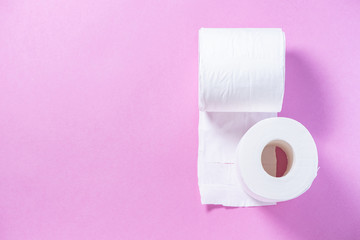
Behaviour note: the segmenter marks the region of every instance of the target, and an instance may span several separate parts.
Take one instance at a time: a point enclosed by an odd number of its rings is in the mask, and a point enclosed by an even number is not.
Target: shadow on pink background
[[[0,239],[278,239],[360,239],[360,208],[357,202],[360,197],[359,157],[360,79],[359,69],[360,55],[359,39],[360,5],[358,1],[193,1],[100,1],[84,0],[61,2],[53,0],[23,1],[6,1],[0,1]],[[229,208],[201,205],[197,184],[197,141],[198,111],[197,107],[198,31],[199,27],[282,27],[286,35],[287,44],[286,65],[286,89],[283,110],[279,115],[293,118],[301,122],[310,130],[318,146],[320,171],[310,190],[295,200],[280,203],[276,206],[252,208]]]

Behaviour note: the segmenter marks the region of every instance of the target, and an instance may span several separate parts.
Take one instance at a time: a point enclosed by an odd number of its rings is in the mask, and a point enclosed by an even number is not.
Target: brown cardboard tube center
[[[264,169],[268,174],[274,177],[282,177],[286,175],[290,170],[292,166],[293,162],[293,151],[290,145],[286,142],[282,140],[273,140],[264,147],[261,157],[261,162]]]

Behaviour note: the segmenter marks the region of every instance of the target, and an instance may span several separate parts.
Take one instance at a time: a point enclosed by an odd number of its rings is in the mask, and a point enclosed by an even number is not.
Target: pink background
[[[0,0],[0,239],[207,239],[360,239],[360,160],[359,132],[360,105],[360,2],[355,0],[333,1],[272,1],[266,0],[238,1],[209,0],[157,1],[81,0],[67,1],[45,0]],[[197,184],[197,71],[198,31],[199,27],[282,27],[287,37],[286,88],[283,110],[279,115],[293,118],[303,123],[313,135],[318,146],[320,171],[311,189],[299,198],[270,207],[248,208],[229,208],[201,205]]]

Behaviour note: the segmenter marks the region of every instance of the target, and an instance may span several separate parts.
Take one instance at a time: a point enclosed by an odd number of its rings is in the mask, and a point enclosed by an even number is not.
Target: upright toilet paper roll
[[[277,112],[281,110],[284,91],[285,47],[285,37],[281,29],[226,29],[202,28],[199,32],[199,138],[198,173],[201,202],[205,204],[219,204],[227,206],[258,206],[274,204],[257,200],[246,193],[238,177],[236,149],[240,140],[247,130],[260,120],[277,116]]]
[[[317,174],[318,166],[318,157],[315,143],[309,131],[301,124],[293,119],[285,118],[268,118],[257,123],[246,132],[240,141],[237,150],[237,166],[238,176],[244,186],[245,192],[259,201],[268,202],[277,202],[289,200],[297,197],[305,192],[311,185]],[[288,163],[284,176],[280,177],[276,177],[272,176],[265,171],[261,163],[262,153],[268,144],[276,145],[280,147],[286,152]]]

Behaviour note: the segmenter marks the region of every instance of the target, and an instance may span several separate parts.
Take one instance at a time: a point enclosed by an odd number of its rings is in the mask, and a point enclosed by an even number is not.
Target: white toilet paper
[[[198,173],[201,202],[205,204],[219,204],[227,206],[256,206],[274,204],[270,202],[259,201],[246,193],[238,177],[237,167],[236,150],[238,143],[247,130],[260,120],[276,116],[277,112],[281,110],[284,91],[285,47],[285,41],[284,34],[281,29],[208,29],[204,28],[199,30],[199,107],[200,111],[199,118],[199,140]]]
[[[306,191],[311,185],[317,174],[318,166],[318,159],[316,146],[312,137],[306,128],[301,124],[293,119],[285,118],[268,118],[257,123],[247,131],[240,141],[237,150],[237,175],[243,184],[245,192],[259,201],[268,202],[277,202],[289,200],[297,197]],[[288,165],[284,176],[278,178],[269,175],[264,169],[260,161],[263,150],[269,143],[275,145],[279,146],[285,151],[288,158]]]
[[[202,204],[220,204],[226,206],[257,206],[268,205],[272,204],[261,202],[251,197],[245,193],[237,175],[236,162],[237,162],[236,149],[241,138],[249,128],[259,121],[268,118],[276,116],[276,113],[263,113],[241,112],[236,113],[206,112],[200,111],[199,116],[199,141],[198,164],[198,177],[201,200]]]
[[[216,112],[281,112],[284,91],[285,69],[285,39],[284,34],[281,29],[212,29],[202,28],[199,32],[199,108],[201,111]]]

